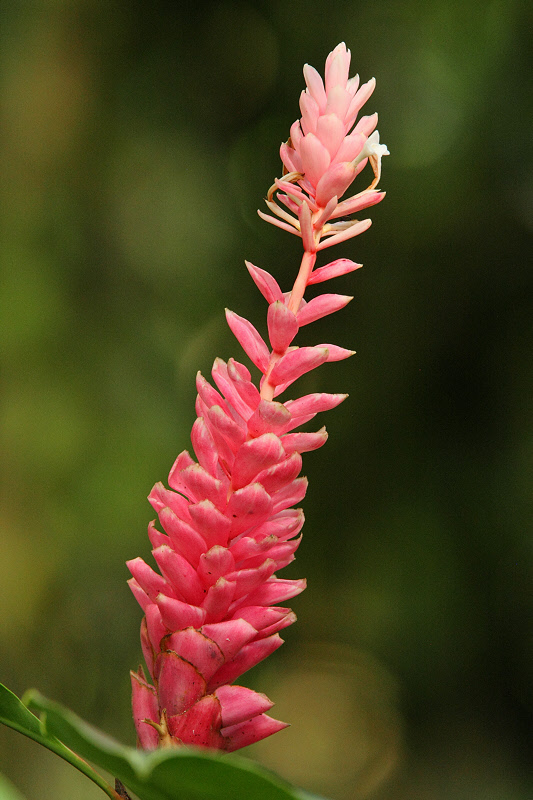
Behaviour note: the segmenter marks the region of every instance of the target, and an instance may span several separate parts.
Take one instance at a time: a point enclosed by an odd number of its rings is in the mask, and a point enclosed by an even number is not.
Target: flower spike
[[[268,209],[281,219],[259,212],[260,217],[282,229],[302,237],[305,251],[313,252],[356,235],[355,231],[320,245],[320,239],[329,232],[328,220],[342,216],[348,216],[382,200],[385,193],[374,191],[381,175],[381,158],[389,153],[387,147],[379,143],[379,134],[376,128],[377,114],[363,117],[355,124],[358,113],[374,91],[376,83],[374,77],[358,89],[359,77],[349,79],[350,52],[342,42],[327,58],[324,83],[318,71],[308,65],[304,65],[304,76],[307,87],[300,97],[301,119],[292,124],[290,139],[281,146],[280,153],[283,164],[288,173],[271,187],[267,200]],[[368,160],[374,172],[374,179],[366,190],[348,199],[339,202]],[[277,199],[294,211],[292,216],[278,206]],[[289,183],[297,184],[292,190],[287,188]]]
[[[347,306],[352,296],[324,292],[306,302],[305,288],[354,271],[362,265],[343,257],[315,269],[317,253],[360,234],[372,223],[346,218],[383,200],[384,193],[376,189],[387,148],[379,142],[376,114],[355,119],[375,87],[374,79],[359,87],[359,77],[349,79],[350,51],[341,42],[326,59],[325,79],[310,65],[304,67],[305,88],[300,98],[301,119],[292,124],[289,141],[280,147],[284,173],[268,190],[266,202],[270,214],[258,212],[263,219],[301,238],[304,252],[292,290],[284,293],[272,274],[246,261],[247,270],[268,304],[266,326],[270,346],[250,321],[227,309],[226,321],[248,357],[262,375],[258,388],[244,363],[216,359],[211,373],[215,387],[198,372],[196,411],[191,437],[195,458],[183,450],[171,468],[168,489],[158,482],[148,497],[163,531],[150,522],[148,532],[158,573],[138,557],[129,561],[130,587],[145,615],[141,624],[141,644],[149,675],[140,670],[131,673],[133,716],[141,749],[189,745],[232,752],[287,727],[267,714],[273,704],[266,696],[233,682],[281,646],[280,632],[296,621],[293,611],[280,605],[304,591],[306,581],[279,578],[276,573],[294,560],[304,519],[299,505],[306,495],[307,479],[301,476],[302,454],[320,448],[328,438],[324,426],[315,432],[297,430],[321,412],[336,408],[348,395],[317,392],[282,402],[276,400],[297,378],[327,362],[348,358],[354,351],[332,344],[299,347],[294,343],[300,328]],[[355,179],[369,162],[374,176],[368,188],[342,200]]]

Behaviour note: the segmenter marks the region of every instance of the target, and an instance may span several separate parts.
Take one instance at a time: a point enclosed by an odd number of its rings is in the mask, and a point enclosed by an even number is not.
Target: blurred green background
[[[207,374],[215,355],[242,357],[223,320],[224,305],[264,326],[266,306],[244,270],[244,257],[271,271],[288,290],[301,252],[299,240],[263,223],[255,213],[280,167],[278,147],[298,113],[305,61],[322,70],[326,54],[342,39],[352,50],[352,73],[377,77],[377,90],[364,111],[379,110],[381,138],[390,148],[381,183],[389,196],[369,214],[375,223],[367,234],[324,254],[319,264],[343,255],[365,263],[365,269],[337,280],[330,290],[356,295],[348,309],[303,331],[302,343],[332,341],[359,351],[352,360],[326,366],[300,381],[297,391],[348,391],[349,401],[322,419],[331,434],[327,447],[304,459],[309,482],[303,545],[285,577],[308,577],[309,589],[292,603],[299,617],[282,649],[245,678],[249,685],[272,696],[277,716],[293,727],[246,751],[293,782],[339,800],[530,800],[533,702],[532,373],[531,164],[531,99],[526,78],[531,19],[526,0],[445,0],[195,2],[193,13],[172,2],[43,0],[1,4],[0,13],[1,106],[1,323],[0,678],[18,693],[33,685],[125,742],[135,743],[129,708],[129,669],[138,666],[140,610],[127,589],[124,560],[149,553],[146,525],[153,515],[145,498],[154,482],[165,478],[178,451],[189,446],[197,368]],[[0,731],[0,767],[32,800],[97,799],[101,792],[66,764],[5,728]]]

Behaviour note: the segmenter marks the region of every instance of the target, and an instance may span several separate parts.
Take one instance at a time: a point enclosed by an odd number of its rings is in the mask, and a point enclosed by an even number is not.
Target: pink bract
[[[304,65],[304,76],[307,87],[300,96],[301,119],[292,124],[289,141],[281,145],[280,154],[285,170],[285,175],[270,188],[266,203],[273,216],[258,212],[262,218],[283,229],[302,237],[305,251],[314,252],[359,234],[371,224],[369,219],[360,224],[357,220],[331,223],[332,219],[353,214],[382,201],[384,194],[375,188],[380,178],[382,157],[388,154],[387,147],[379,143],[379,134],[376,129],[378,114],[363,117],[356,123],[358,113],[374,91],[376,83],[374,77],[359,88],[359,76],[349,78],[351,53],[342,42],[327,57],[325,69],[325,84],[318,72],[312,66]],[[340,203],[342,197],[369,160],[372,166],[375,178],[365,190]]]
[[[348,358],[354,351],[331,344],[302,347],[293,344],[299,328],[345,307],[352,297],[327,292],[305,302],[305,288],[348,273],[361,266],[345,258],[314,269],[318,251],[365,231],[371,220],[329,222],[380,202],[384,194],[376,190],[382,155],[388,153],[375,131],[377,115],[355,119],[374,88],[374,79],[358,89],[358,78],[349,79],[350,53],[342,42],[326,59],[325,84],[317,71],[307,65],[303,70],[307,86],[300,99],[302,118],[293,124],[290,139],[280,150],[286,172],[270,189],[266,204],[276,217],[260,214],[267,220],[302,237],[304,255],[292,292],[284,293],[273,275],[247,262],[249,272],[268,304],[266,327],[269,343],[247,319],[226,310],[227,322],[248,357],[262,375],[257,388],[247,367],[233,359],[214,361],[211,383],[198,373],[196,412],[191,438],[195,458],[183,450],[169,473],[169,489],[156,483],[149,497],[162,531],[151,521],[148,532],[158,573],[138,557],[128,562],[131,590],[145,613],[141,626],[141,643],[149,678],[141,668],[132,674],[133,714],[140,748],[187,744],[233,752],[287,726],[266,714],[273,704],[267,697],[233,682],[276,650],[284,642],[278,633],[296,621],[293,612],[282,604],[304,591],[306,581],[278,578],[276,573],[294,560],[304,518],[297,506],[306,494],[307,480],[300,476],[303,453],[322,447],[328,437],[324,427],[315,432],[297,430],[321,412],[337,407],[347,395],[318,393],[280,402],[274,399],[304,374],[326,362]],[[369,187],[351,198],[338,202],[369,160],[375,176]]]

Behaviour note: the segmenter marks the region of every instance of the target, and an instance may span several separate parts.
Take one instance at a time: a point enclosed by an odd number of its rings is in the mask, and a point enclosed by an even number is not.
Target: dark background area
[[[145,498],[155,481],[164,480],[177,453],[189,445],[197,369],[207,375],[215,356],[244,358],[223,321],[225,305],[265,329],[265,305],[244,268],[244,257],[270,272],[289,290],[299,261],[300,240],[263,223],[255,212],[280,169],[278,148],[297,115],[305,61],[322,71],[326,55],[342,39],[352,51],[352,72],[378,83],[364,113],[379,111],[381,140],[389,146],[381,183],[388,197],[370,212],[374,226],[362,236],[322,254],[320,264],[344,255],[366,265],[326,290],[356,295],[347,309],[304,330],[301,344],[330,341],[359,351],[353,359],[322,367],[298,383],[295,391],[347,391],[351,398],[321,419],[331,434],[326,447],[304,458],[309,483],[303,544],[285,577],[308,577],[309,588],[291,604],[299,616],[282,649],[246,677],[246,683],[276,700],[275,716],[293,723],[291,728],[245,752],[305,788],[341,800],[530,800],[533,696],[532,396],[531,97],[528,72],[531,14],[521,0],[398,2],[196,2],[194,14],[168,2],[41,1],[3,4],[0,10],[1,105],[0,444],[0,679],[18,693],[33,685],[124,742],[135,742],[129,707],[129,669],[138,666],[140,610],[126,587],[126,559],[150,554],[146,526],[153,514]],[[101,792],[67,765],[8,729],[0,730],[0,767],[32,800],[95,799]]]

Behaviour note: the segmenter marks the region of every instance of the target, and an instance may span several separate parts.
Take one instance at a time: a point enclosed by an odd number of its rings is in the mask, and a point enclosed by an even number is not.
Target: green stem
[[[84,774],[98,786],[113,800],[122,800],[119,794],[85,761],[64,745],[58,740],[42,736],[2,717],[2,723],[22,734],[32,739],[51,751],[58,755],[78,770]]]

